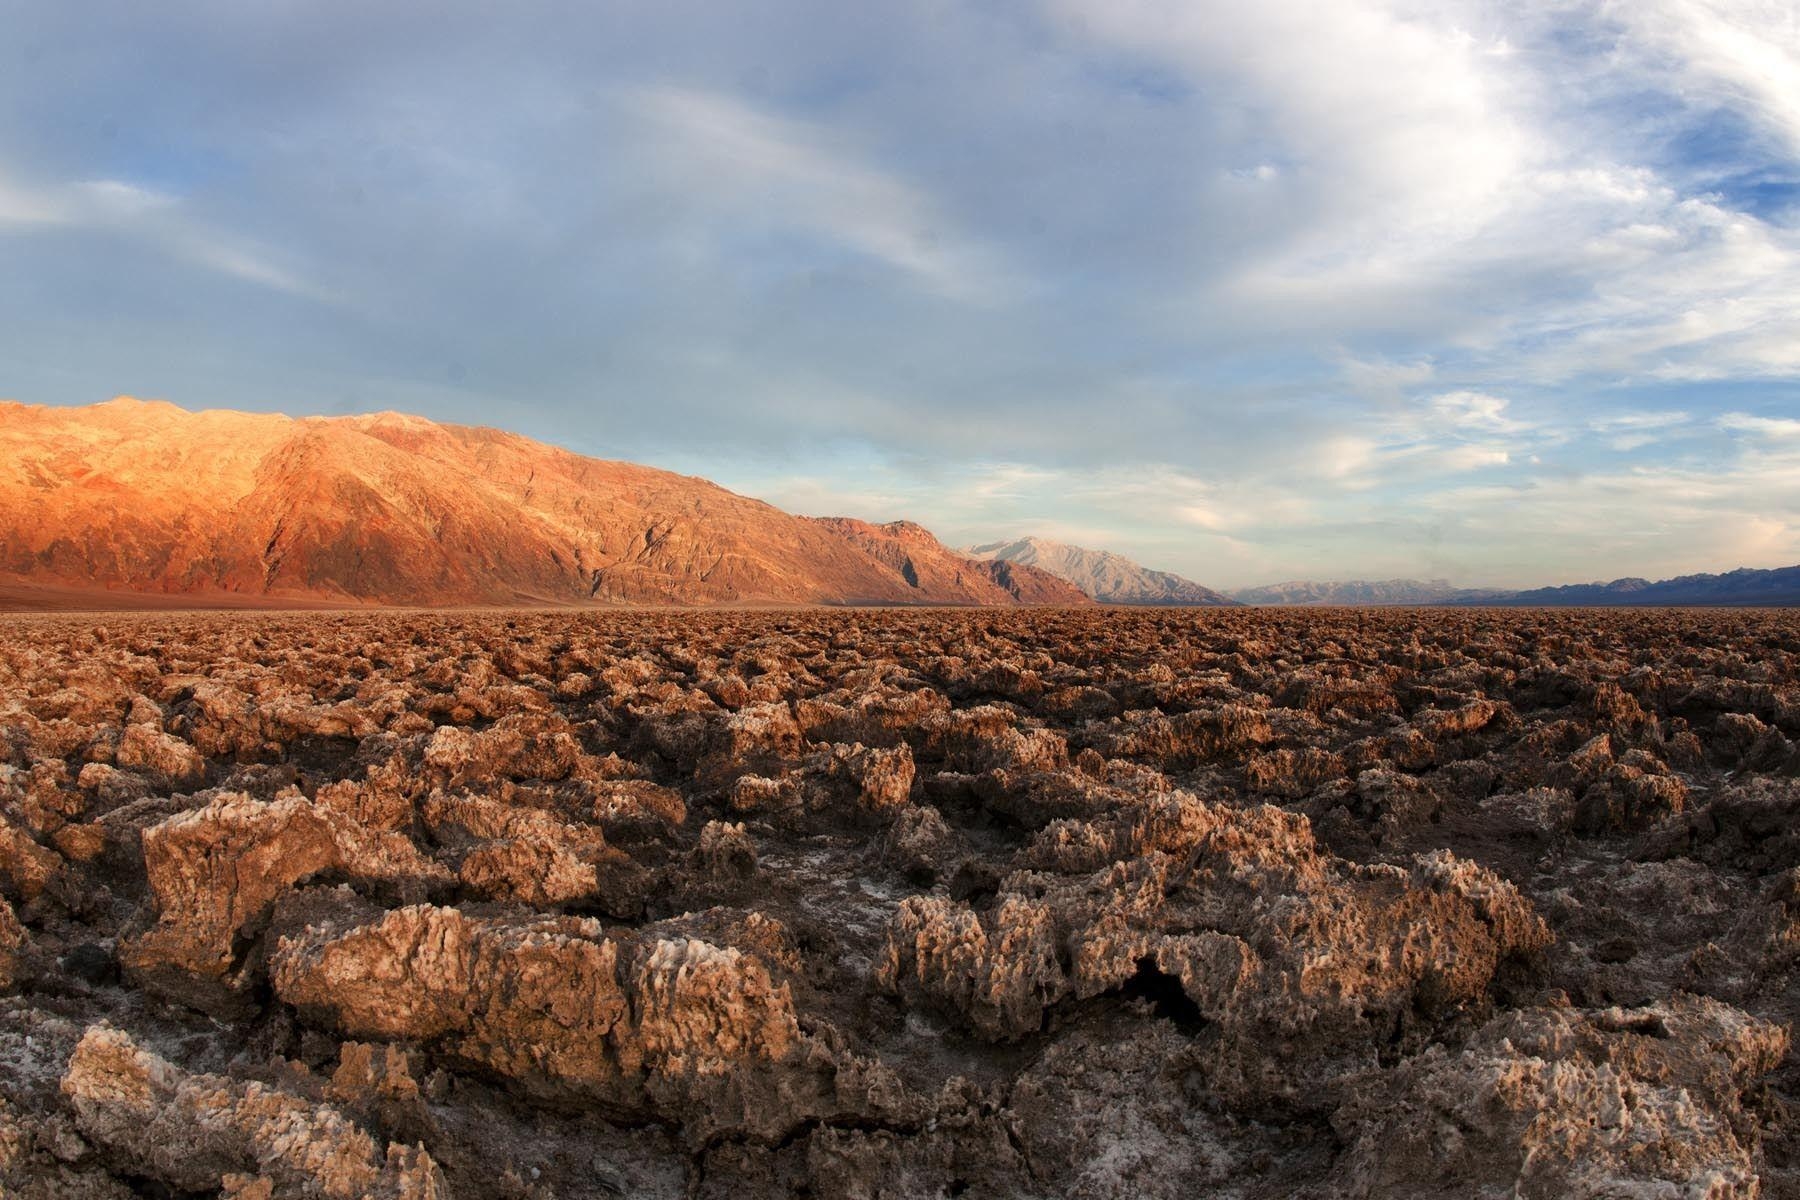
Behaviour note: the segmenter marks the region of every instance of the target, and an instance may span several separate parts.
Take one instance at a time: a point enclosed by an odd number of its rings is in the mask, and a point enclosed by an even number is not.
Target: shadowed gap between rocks
[[[1195,1036],[1208,1025],[1201,1009],[1186,993],[1179,979],[1160,970],[1153,956],[1144,956],[1137,959],[1135,974],[1115,993],[1126,999],[1148,1002],[1155,1016],[1171,1021],[1184,1035]]]

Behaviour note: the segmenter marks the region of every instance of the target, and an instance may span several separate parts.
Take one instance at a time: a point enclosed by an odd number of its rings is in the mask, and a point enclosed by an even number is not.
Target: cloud
[[[22,186],[0,175],[0,233],[26,228],[61,224],[67,219],[66,214],[52,199],[34,190]]]
[[[1430,397],[1426,403],[1439,420],[1455,429],[1503,433],[1517,432],[1528,428],[1527,424],[1505,416],[1510,401],[1503,398],[1476,391],[1455,391]]]
[[[995,465],[969,487],[970,495],[980,500],[993,500],[1003,498],[1016,498],[1034,485],[1041,485],[1057,478],[1056,473],[1037,467],[1013,463]]]
[[[138,184],[108,178],[73,181],[59,186],[30,189],[8,184],[0,175],[0,234],[22,235],[85,230],[142,242],[169,256],[232,277],[280,291],[319,300],[331,299],[328,293],[275,264],[271,253],[246,239],[214,229],[186,213],[177,197]]]
[[[1254,241],[1232,273],[1196,285],[1188,304],[1295,334],[1325,326],[1338,337],[1410,335],[1476,352],[1512,374],[1559,385],[1600,372],[1665,379],[1793,372],[1800,255],[1793,230],[1721,204],[1709,190],[1684,191],[1681,179],[1627,155],[1664,160],[1667,141],[1690,134],[1668,122],[1645,129],[1649,141],[1633,145],[1594,118],[1610,102],[1642,108],[1647,88],[1679,97],[1708,62],[1707,31],[1719,23],[1696,6],[1641,5],[1624,25],[1610,24],[1624,5],[1596,17],[1592,36],[1619,41],[1612,61],[1569,53],[1569,25],[1584,9],[1526,5],[1502,12],[1447,3],[1407,7],[1355,1],[1329,8],[1276,3],[1221,14],[1155,0],[1125,0],[1101,10],[1069,3],[1058,10],[1081,36],[1182,72],[1197,88],[1255,97],[1255,112],[1297,169],[1287,174],[1286,206],[1307,217],[1284,236]],[[1772,106],[1777,121],[1799,73],[1769,69],[1770,89],[1743,88],[1741,104]],[[1754,44],[1761,21],[1747,11],[1727,22],[1739,43]],[[1792,36],[1792,13],[1764,56],[1772,63],[1788,61],[1778,39]],[[1659,15],[1692,33],[1683,39],[1652,35]]]
[[[99,179],[76,182],[69,190],[74,202],[69,207],[76,219],[84,218],[100,222],[109,221],[129,222],[154,214],[167,212],[176,206],[175,198],[155,190],[115,179]]]
[[[1728,107],[1740,111],[1785,143],[1790,151],[1800,153],[1800,18],[1787,0],[1615,0],[1603,10],[1628,33],[1622,49],[1636,59],[1640,70],[1649,69],[1671,76],[1679,82],[1680,95],[1691,105]]]
[[[1690,414],[1684,411],[1628,411],[1609,414],[1595,418],[1588,424],[1591,429],[1604,433],[1620,431],[1642,431],[1663,430],[1686,424],[1691,420]]]
[[[1630,452],[1665,441],[1691,423],[1691,415],[1684,411],[1628,411],[1609,414],[1590,420],[1588,430],[1605,436],[1606,443],[1613,449],[1620,452]]]
[[[1511,452],[1501,446],[1465,444],[1427,451],[1432,468],[1436,472],[1464,472],[1505,465],[1511,460]]]
[[[1702,466],[1644,465],[1626,470],[1568,474],[1538,473],[1507,483],[1444,490],[1426,501],[1432,511],[1463,537],[1488,546],[1501,573],[1533,568],[1550,578],[1610,578],[1631,574],[1665,576],[1733,565],[1778,565],[1800,560],[1800,454],[1789,448],[1776,452],[1746,450],[1721,463]]]
[[[1768,418],[1739,413],[1729,413],[1719,419],[1718,423],[1721,428],[1734,432],[1755,434],[1771,440],[1782,440],[1800,438],[1800,419],[1786,418]]]
[[[866,164],[854,150],[837,144],[820,129],[761,112],[725,95],[667,85],[641,89],[630,101],[655,128],[662,166],[696,195],[731,208],[737,218],[812,232],[908,275],[945,297],[961,300],[988,298],[1003,286],[1003,272],[988,254],[948,228],[946,218],[925,194],[889,173]]]
[[[1381,359],[1369,360],[1346,358],[1341,367],[1342,379],[1354,394],[1374,402],[1397,405],[1403,398],[1431,380],[1435,369],[1430,361],[1397,362]]]
[[[1753,0],[1558,0],[1499,6],[1464,0],[1276,0],[1232,7],[1153,0],[902,7],[777,0],[748,17],[667,6],[496,7],[449,0],[422,23],[410,6],[234,6],[199,0],[147,7],[104,1],[21,14],[0,50],[0,387],[23,399],[81,403],[128,390],[202,405],[318,411],[397,407],[511,427],[591,453],[676,466],[808,511],[916,517],[954,538],[1061,529],[1211,582],[1379,572],[1538,584],[1626,560],[1726,568],[1733,554],[1777,555],[1793,523],[1794,493],[1772,483],[1800,366],[1800,162],[1790,6]]]

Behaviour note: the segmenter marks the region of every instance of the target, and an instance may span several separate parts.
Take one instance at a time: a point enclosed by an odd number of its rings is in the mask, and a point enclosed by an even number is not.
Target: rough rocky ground
[[[0,636],[0,1194],[22,1197],[771,1197],[1800,1196],[1800,1072],[1789,1050],[1800,948],[1800,615],[1771,612],[1048,611],[148,616],[9,618]]]

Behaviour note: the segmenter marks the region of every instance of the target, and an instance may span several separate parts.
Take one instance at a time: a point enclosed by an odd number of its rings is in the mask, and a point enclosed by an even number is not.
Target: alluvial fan
[[[1800,949],[1800,617],[1776,612],[1095,610],[39,616],[0,624],[0,1193],[25,1197],[581,1197],[1800,1196],[1800,1074],[1788,1050]]]

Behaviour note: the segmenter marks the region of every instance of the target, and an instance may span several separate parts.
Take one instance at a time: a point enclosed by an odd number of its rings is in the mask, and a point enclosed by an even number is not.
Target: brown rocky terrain
[[[1800,986],[1800,616],[1780,611],[1044,610],[35,615],[0,622],[0,1194],[33,1200],[195,1196],[538,1200],[601,1197],[1800,1197],[1800,1072],[1789,1046]],[[922,579],[943,567],[899,529],[856,534],[898,543]]]
[[[810,520],[697,479],[627,463],[590,459],[501,431],[442,424],[400,414],[302,419],[224,411],[187,412],[171,404],[123,398],[83,409],[0,404],[0,607],[153,607],[170,597],[207,606],[621,604],[1078,604],[1086,599],[1054,576],[1023,566],[1001,570],[954,555],[919,527]]]

